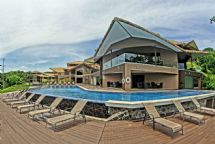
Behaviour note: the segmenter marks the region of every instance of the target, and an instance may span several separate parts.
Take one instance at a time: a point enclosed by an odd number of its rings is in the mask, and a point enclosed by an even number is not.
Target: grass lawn
[[[0,93],[4,93],[16,91],[25,89],[29,87],[29,84],[25,83],[26,84],[13,85],[15,86],[8,87],[2,90],[0,90]]]

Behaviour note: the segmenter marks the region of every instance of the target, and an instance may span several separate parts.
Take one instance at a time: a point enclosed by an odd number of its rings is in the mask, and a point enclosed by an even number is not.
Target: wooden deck
[[[168,144],[211,144],[215,143],[214,134],[215,136],[215,118],[207,116],[206,124],[199,126],[188,122],[184,122],[185,134],[182,136],[179,134],[173,139],[169,136],[157,130],[153,131],[151,127],[144,125],[140,122],[122,121],[115,121],[106,123],[101,121],[87,121],[87,123],[82,123],[82,122],[67,126],[61,130],[55,132],[49,129],[45,128],[44,122],[38,121],[32,121],[31,119],[27,118],[26,114],[19,114],[13,109],[6,105],[0,101],[0,120],[1,124],[0,129],[0,144],[122,144],[120,143],[127,144]],[[177,119],[172,118],[170,119],[177,122],[182,122]]]

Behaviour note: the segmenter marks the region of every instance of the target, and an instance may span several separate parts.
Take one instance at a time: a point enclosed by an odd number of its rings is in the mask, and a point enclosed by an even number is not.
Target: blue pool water
[[[70,88],[48,88],[32,90],[31,92],[33,93],[49,95],[50,96],[57,96],[64,97],[68,99],[85,99],[89,101],[102,102],[109,101],[107,100],[127,101],[133,102],[136,101],[141,101],[156,100],[174,98],[189,96],[192,96],[197,95],[211,93],[206,91],[188,90],[180,90],[157,92],[135,92],[129,93],[131,92],[125,93],[107,92],[103,92],[87,91],[82,89],[78,87],[72,87]]]

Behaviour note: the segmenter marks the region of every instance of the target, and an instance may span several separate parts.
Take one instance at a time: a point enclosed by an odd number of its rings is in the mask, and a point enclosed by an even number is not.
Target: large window
[[[104,70],[121,64],[125,62],[139,63],[148,64],[163,65],[163,61],[161,59],[160,53],[157,53],[155,57],[155,53],[136,54],[129,53],[125,53],[123,54],[122,54],[116,57],[111,60],[110,60],[103,64],[103,68]]]

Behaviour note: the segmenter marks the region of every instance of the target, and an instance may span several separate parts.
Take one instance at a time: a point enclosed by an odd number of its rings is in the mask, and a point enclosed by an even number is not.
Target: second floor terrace
[[[178,64],[177,62],[173,62],[170,60],[163,60],[160,55],[160,53],[154,54],[150,53],[142,54],[126,53],[124,53],[104,63],[103,64],[103,70],[105,70],[114,67],[118,65],[120,65],[124,63],[133,63],[146,64],[153,65],[164,66],[178,68]]]

